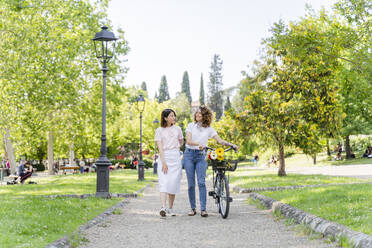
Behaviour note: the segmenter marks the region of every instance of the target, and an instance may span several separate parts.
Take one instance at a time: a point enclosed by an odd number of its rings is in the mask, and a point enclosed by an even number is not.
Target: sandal
[[[208,217],[208,213],[205,211],[201,211],[201,217]]]
[[[197,214],[195,213],[197,213],[195,209],[191,209],[191,212],[187,215],[189,216],[193,216]]]

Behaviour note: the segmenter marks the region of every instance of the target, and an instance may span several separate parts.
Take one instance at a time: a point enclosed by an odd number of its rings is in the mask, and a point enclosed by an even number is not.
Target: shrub
[[[150,168],[154,167],[153,166],[153,161],[146,159],[144,159],[143,162],[145,163],[145,167]]]
[[[45,169],[45,168],[44,164],[33,164],[32,167],[37,169],[37,171],[44,171]]]

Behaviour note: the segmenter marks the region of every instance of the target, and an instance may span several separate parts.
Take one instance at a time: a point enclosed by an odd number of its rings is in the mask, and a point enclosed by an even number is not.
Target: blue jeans
[[[207,163],[205,160],[205,156],[203,152],[199,150],[195,150],[186,148],[184,155],[184,167],[187,175],[188,187],[188,193],[190,205],[192,209],[196,209],[195,196],[195,172],[196,172],[199,191],[200,207],[201,211],[206,211],[206,190],[205,179],[206,175]]]

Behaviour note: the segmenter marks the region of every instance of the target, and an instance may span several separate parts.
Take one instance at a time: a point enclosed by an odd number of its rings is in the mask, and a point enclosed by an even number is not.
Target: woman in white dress
[[[182,173],[182,169],[180,153],[180,147],[184,144],[184,139],[181,128],[175,125],[176,119],[176,113],[171,109],[166,109],[162,111],[161,118],[161,127],[158,128],[155,133],[155,141],[157,144],[159,151],[160,158],[159,163],[159,169],[158,173],[160,197],[162,206],[159,214],[164,217],[168,214],[172,216],[176,216],[173,210],[173,206],[176,194],[180,193],[180,188]],[[167,210],[166,206],[167,194],[169,199],[168,204],[169,208]]]

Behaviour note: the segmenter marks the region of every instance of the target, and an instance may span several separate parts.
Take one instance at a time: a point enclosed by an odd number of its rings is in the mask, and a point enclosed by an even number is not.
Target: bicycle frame
[[[229,206],[231,201],[232,203],[232,198],[230,197],[229,188],[229,179],[225,176],[226,170],[231,171],[235,171],[237,164],[235,161],[235,166],[231,168],[226,165],[226,161],[221,162],[213,161],[212,159],[213,177],[213,188],[214,190],[209,192],[209,196],[212,196],[215,200],[218,206],[219,212],[223,218],[227,218],[229,211]],[[229,151],[235,148],[231,147],[223,151],[225,152]],[[205,147],[205,151],[210,150],[215,150],[209,147]],[[220,163],[220,167],[219,164],[217,164]]]

